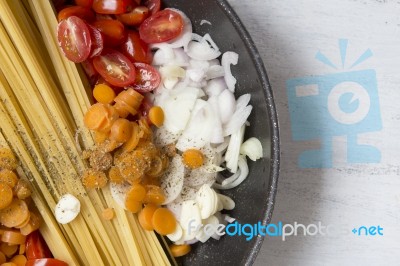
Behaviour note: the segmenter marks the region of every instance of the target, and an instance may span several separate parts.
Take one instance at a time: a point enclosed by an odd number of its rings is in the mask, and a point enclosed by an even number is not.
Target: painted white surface
[[[266,237],[255,265],[400,265],[400,141],[398,141],[400,130],[400,1],[344,0],[329,1],[307,0],[228,0],[253,38],[265,64],[273,90],[279,117],[282,147],[282,163],[276,204],[272,222],[311,224],[320,221],[326,225],[344,226],[350,230],[354,227],[379,225],[384,228],[382,236],[358,236],[351,234],[331,237],[311,236],[290,237],[284,242],[278,237]],[[318,141],[292,141],[291,122],[288,107],[288,98],[285,81],[298,77],[332,74],[349,70],[349,64],[357,59],[367,49],[371,50],[373,55],[352,70],[374,69],[376,76],[380,107],[379,110],[382,122],[382,130],[357,135],[358,142],[375,146],[381,153],[380,163],[348,163],[346,155],[347,139],[345,135],[332,136],[333,145],[332,154],[333,167],[308,169],[299,167],[297,161],[299,154],[307,148],[320,146]],[[324,54],[337,66],[341,66],[341,59],[338,44],[339,39],[348,39],[347,55],[344,69],[334,69],[314,59],[318,51]],[[300,89],[300,93],[316,93],[312,85],[310,92]],[[322,122],[321,127],[329,126]]]

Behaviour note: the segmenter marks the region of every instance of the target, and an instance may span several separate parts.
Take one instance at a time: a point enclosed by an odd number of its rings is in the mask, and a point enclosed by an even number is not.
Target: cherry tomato
[[[58,42],[65,56],[70,60],[77,63],[81,62],[87,59],[90,54],[91,50],[91,41],[90,32],[87,25],[83,20],[76,16],[71,16],[61,21],[58,25],[57,32]]]
[[[144,4],[150,11],[151,15],[155,14],[156,12],[160,11],[161,7],[161,1],[159,0],[145,0],[144,3]]]
[[[149,118],[148,115],[149,111],[153,106],[153,102],[150,98],[149,95],[151,95],[147,93],[145,94],[144,95],[144,99],[143,99],[139,109],[139,117],[145,117],[148,124],[151,125],[152,125],[152,123]]]
[[[25,265],[26,266],[67,266],[69,265],[65,262],[57,259],[51,258],[45,258],[41,259],[36,259],[28,260]]]
[[[62,20],[67,18],[71,16],[76,16],[86,21],[90,22],[94,20],[95,19],[95,15],[93,11],[89,8],[84,7],[80,6],[70,6],[62,9],[58,14],[58,21],[62,21]]]
[[[102,50],[103,50],[104,44],[103,36],[99,29],[95,28],[95,27],[88,24],[89,25],[87,25],[90,32],[91,40],[92,43],[91,52],[89,56],[89,57],[93,57],[101,54]]]
[[[26,241],[26,256],[28,260],[32,259],[51,258],[53,257],[51,252],[48,247],[38,230],[36,230],[27,236]]]
[[[183,20],[180,14],[174,11],[166,9],[156,13],[145,20],[140,26],[139,31],[141,39],[148,43],[155,43],[164,42],[175,38],[181,34],[183,27]]]
[[[129,10],[127,9],[133,6],[131,5],[134,5],[132,0],[94,0],[92,6],[93,10],[97,13],[104,14],[120,14],[125,13]]]
[[[136,78],[135,82],[132,86],[135,90],[140,92],[142,93],[151,91],[158,87],[160,83],[161,79],[159,72],[153,67],[150,65],[143,63],[134,63],[134,65],[136,69]]]
[[[124,42],[121,46],[120,49],[122,53],[134,62],[140,62],[150,64],[152,61],[152,53],[150,48],[148,44],[141,40],[137,31],[128,31],[127,33],[127,37]]]
[[[136,72],[134,66],[128,58],[121,53],[114,50],[108,49],[100,55],[93,58],[93,63],[94,67],[99,74],[108,82],[112,85],[120,87],[128,86],[135,82],[136,76]]]
[[[86,8],[91,8],[93,3],[93,0],[74,0],[75,4],[79,6],[88,7]]]
[[[99,20],[95,21],[92,25],[96,28],[103,34],[104,38],[104,42],[106,46],[112,47],[118,45],[122,43],[125,37],[125,28],[123,24],[119,21],[114,19],[111,20],[108,19],[104,20]]]
[[[119,15],[117,15],[117,19],[123,23],[124,24],[130,26],[138,26],[148,17],[150,13],[148,8],[144,6],[138,6],[133,9],[129,12]]]

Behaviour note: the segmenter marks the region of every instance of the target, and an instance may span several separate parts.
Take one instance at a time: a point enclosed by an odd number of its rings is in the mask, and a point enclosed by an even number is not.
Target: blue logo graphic
[[[336,136],[347,136],[347,163],[378,163],[381,159],[381,152],[374,146],[358,144],[357,135],[361,133],[374,132],[382,130],[376,74],[373,69],[353,71],[351,69],[363,62],[373,55],[369,48],[349,67],[350,71],[316,76],[303,77],[286,80],[287,91],[291,124],[292,137],[294,141],[305,141],[320,140],[320,145],[319,149],[303,151],[299,156],[298,163],[301,168],[332,168],[332,138]],[[342,66],[344,70],[348,40],[340,39],[339,44]],[[319,51],[316,55],[317,60],[335,69],[340,69]]]

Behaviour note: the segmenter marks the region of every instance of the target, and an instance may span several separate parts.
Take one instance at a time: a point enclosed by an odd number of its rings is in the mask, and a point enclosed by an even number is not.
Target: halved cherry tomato
[[[151,91],[158,87],[160,83],[161,79],[159,72],[153,67],[150,65],[143,63],[134,63],[134,65],[136,69],[136,78],[135,82],[132,86],[135,90],[140,92],[142,93]]]
[[[90,58],[86,60],[82,62],[81,61],[81,65],[83,69],[85,72],[90,84],[93,86],[96,82],[98,78],[98,74],[96,70],[94,68],[92,60]]]
[[[70,6],[63,8],[58,14],[58,21],[62,21],[62,20],[67,18],[71,16],[76,16],[88,22],[90,22],[94,20],[95,19],[95,15],[93,11],[89,8],[84,7],[80,6]]]
[[[148,43],[157,43],[167,41],[175,38],[180,35],[183,29],[183,20],[180,14],[174,11],[166,9],[156,13],[145,20],[140,26],[139,31],[141,39]]]
[[[51,258],[45,258],[41,259],[38,259],[28,260],[25,265],[26,266],[67,266],[69,265],[65,262],[57,259]]]
[[[104,14],[119,14],[126,13],[130,7],[131,8],[134,3],[132,0],[94,0],[92,6],[93,10],[97,13]]]
[[[144,4],[150,11],[151,15],[155,14],[156,12],[160,11],[161,7],[161,1],[159,0],[145,0],[144,3]]]
[[[138,26],[148,17],[150,13],[148,8],[144,6],[138,6],[133,9],[129,12],[123,14],[117,15],[117,19],[123,23],[124,24],[130,26]]]
[[[74,0],[75,4],[79,6],[88,7],[86,8],[91,8],[93,3],[93,0]]]
[[[87,25],[83,20],[76,16],[71,16],[61,21],[58,25],[57,32],[58,42],[65,56],[70,60],[76,63],[82,62],[88,58],[90,54],[91,50],[91,41],[90,32]]]
[[[102,50],[103,50],[104,44],[103,36],[99,29],[95,28],[95,27],[88,24],[88,30],[89,28],[92,43],[91,52],[89,56],[89,57],[93,57],[101,54]]]
[[[113,47],[122,43],[125,37],[125,28],[123,24],[119,21],[114,19],[107,19],[103,20],[96,20],[92,25],[96,28],[103,34],[104,38],[105,45]]]
[[[130,59],[134,62],[140,62],[150,64],[152,61],[152,53],[150,48],[148,44],[141,40],[138,32],[136,31],[128,31],[127,33],[127,37],[123,43],[120,47],[121,52]]]
[[[26,256],[28,260],[34,259],[49,258],[53,258],[52,254],[44,240],[38,230],[36,230],[27,236],[26,241]]]
[[[121,53],[112,49],[108,49],[100,55],[93,58],[93,63],[94,67],[99,74],[108,82],[112,85],[122,87],[130,85],[134,83],[136,78],[136,72],[134,66],[128,58]]]

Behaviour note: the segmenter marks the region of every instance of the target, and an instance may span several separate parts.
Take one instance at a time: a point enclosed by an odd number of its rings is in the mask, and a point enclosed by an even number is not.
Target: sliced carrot
[[[17,231],[9,230],[4,232],[1,238],[2,241],[9,244],[10,245],[20,245],[24,243],[25,243],[26,237],[19,232]]]
[[[133,184],[129,190],[126,195],[126,200],[131,200],[135,201],[142,202],[146,195],[146,188],[139,184]]]
[[[178,245],[173,244],[169,246],[171,253],[174,257],[179,257],[183,256],[187,254],[191,251],[191,246],[187,244],[179,245]]]
[[[172,212],[166,208],[160,207],[154,213],[152,217],[152,224],[154,228],[155,231],[161,235],[165,235],[170,234],[174,232],[176,228],[176,220]]]
[[[118,167],[114,166],[112,166],[109,171],[108,175],[110,180],[110,182],[118,184],[122,184],[124,181],[124,179]]]
[[[138,218],[139,222],[143,229],[150,231],[154,230],[152,222],[152,218],[154,213],[158,208],[158,206],[153,204],[147,204],[140,212],[138,216]]]
[[[1,266],[19,266],[13,262],[7,262],[0,265]]]
[[[164,114],[163,109],[159,106],[154,106],[150,108],[148,115],[150,122],[156,126],[156,127],[160,127],[163,125],[164,121]]]
[[[94,134],[94,140],[96,144],[100,144],[104,142],[108,138],[109,134],[107,131],[107,133],[103,132],[95,131]]]
[[[109,138],[114,141],[124,143],[130,139],[132,135],[132,132],[133,128],[132,123],[128,120],[124,118],[118,118],[113,124],[110,130],[110,134]]]
[[[6,262],[7,260],[6,256],[5,255],[1,250],[0,252],[0,264],[2,264]]]
[[[164,166],[163,161],[160,156],[156,156],[151,160],[151,164],[148,171],[145,174],[151,177],[158,177],[162,175],[164,171]]]
[[[140,131],[139,132],[139,137],[145,139],[145,140],[149,140],[150,139],[152,135],[152,131],[150,127],[147,122],[146,118],[143,117],[139,119],[138,123]]]
[[[18,254],[20,255],[25,254],[26,248],[25,242],[24,244],[19,245],[19,249]]]
[[[13,192],[11,188],[8,184],[0,182],[0,210],[5,208],[9,206],[11,203],[13,199]]]
[[[159,186],[151,185],[147,185],[146,187],[147,193],[146,191],[146,195],[143,201],[145,203],[152,203],[157,205],[161,205],[165,200],[165,196],[162,190]]]
[[[184,151],[182,155],[183,163],[188,167],[192,169],[198,168],[199,167],[203,165],[204,161],[204,157],[203,153],[199,150],[195,149],[189,149],[185,151]]]
[[[23,227],[29,223],[31,216],[31,212],[30,212],[26,219],[22,222],[19,224],[15,226],[14,227],[18,229],[19,229]]]
[[[132,133],[130,139],[125,142],[122,147],[124,153],[125,152],[130,152],[135,149],[139,142],[139,126],[136,122],[132,122]]]
[[[28,207],[25,201],[23,200],[18,199],[14,198],[12,202],[9,206],[4,209],[3,208],[0,212],[0,223],[10,228],[14,227],[22,223],[30,214]]]
[[[30,197],[32,193],[30,188],[28,182],[22,179],[19,179],[15,187],[14,188],[14,195],[15,195],[20,199],[26,199]]]
[[[0,250],[5,256],[9,258],[13,256],[17,251],[19,247],[18,245],[8,245],[8,244],[3,242],[3,243],[0,244]]]
[[[13,153],[10,149],[4,147],[0,147],[0,168],[6,169],[13,170],[17,168],[17,161]]]
[[[95,170],[91,168],[87,168],[84,172],[82,176],[82,182],[85,187],[89,189],[98,188],[102,188],[106,186],[108,180],[106,175],[104,172]]]
[[[28,235],[39,228],[42,222],[41,217],[37,214],[33,212],[31,212],[30,215],[30,219],[28,223],[24,226],[20,228],[20,230],[21,234],[26,236]]]
[[[25,266],[26,262],[27,262],[27,258],[23,255],[17,255],[15,256],[9,261],[14,263],[18,266]]]
[[[125,201],[125,206],[127,209],[128,210],[133,213],[136,213],[140,211],[142,207],[142,203],[141,202],[127,199]]]
[[[103,219],[108,220],[112,220],[114,218],[115,214],[113,208],[107,208],[103,210],[102,215]]]
[[[107,104],[97,103],[93,105],[92,105],[85,114],[84,119],[84,123],[87,128],[92,130],[96,130],[102,132],[108,132],[110,129],[114,121],[118,118],[118,114],[114,108],[113,106]]]
[[[106,84],[100,83],[96,85],[93,90],[93,95],[96,100],[101,103],[106,104],[111,104],[116,96],[116,94],[114,90],[109,86]]]
[[[7,184],[12,188],[14,188],[17,183],[19,178],[18,177],[15,173],[14,171],[7,169],[2,169],[0,172],[0,182]]]
[[[136,115],[139,108],[143,99],[145,97],[133,89],[131,88],[130,88],[121,92],[115,97],[114,102],[115,100],[115,104],[114,106],[118,113],[121,118],[126,118],[129,114],[134,115]]]

